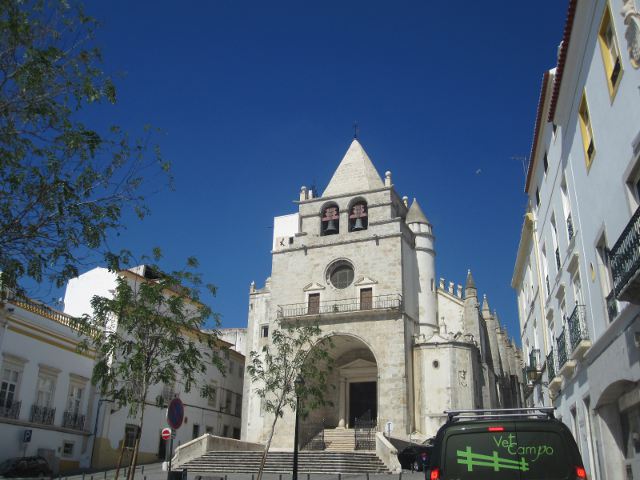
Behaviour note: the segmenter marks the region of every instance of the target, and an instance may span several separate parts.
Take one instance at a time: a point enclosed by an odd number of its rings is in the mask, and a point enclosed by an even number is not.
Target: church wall
[[[463,331],[463,314],[464,310],[462,300],[438,289],[437,293],[439,322],[442,323],[444,318],[444,324],[446,328],[446,332],[442,330],[442,325],[441,326],[441,335],[448,333],[454,334]]]

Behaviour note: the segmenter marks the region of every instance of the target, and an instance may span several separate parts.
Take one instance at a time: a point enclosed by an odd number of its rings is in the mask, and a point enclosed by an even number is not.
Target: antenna
[[[353,124],[354,132],[354,139],[358,139],[359,128],[357,120],[356,122],[355,120]]]
[[[511,156],[510,159],[520,161],[523,169],[524,180],[526,183],[527,172],[527,168],[526,166],[528,159],[526,156],[521,155],[517,155],[515,156]]]

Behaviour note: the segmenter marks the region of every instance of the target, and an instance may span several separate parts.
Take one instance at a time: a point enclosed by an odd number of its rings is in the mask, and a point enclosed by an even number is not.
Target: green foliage
[[[60,286],[68,279],[77,275],[79,266],[87,257],[105,248],[105,235],[122,227],[121,220],[124,208],[131,208],[141,217],[147,213],[142,187],[152,174],[165,176],[169,165],[161,159],[158,148],[149,144],[151,130],[146,130],[141,139],[131,139],[117,124],[101,132],[84,123],[99,108],[101,116],[107,105],[115,103],[117,95],[112,79],[100,70],[101,54],[92,42],[97,22],[85,14],[81,7],[55,0],[0,0],[0,269],[7,284],[15,284],[21,276],[28,276],[40,282],[47,278]]]
[[[83,348],[90,348],[96,351],[97,357],[91,382],[98,386],[102,394],[113,400],[120,406],[127,406],[133,416],[144,409],[149,387],[160,383],[169,384],[181,383],[183,391],[187,392],[203,381],[209,364],[223,371],[223,364],[218,352],[220,348],[216,330],[202,331],[207,322],[213,320],[219,325],[218,316],[202,303],[200,296],[203,288],[215,295],[215,286],[202,284],[201,276],[195,270],[198,262],[194,259],[188,259],[186,269],[164,274],[158,267],[147,265],[144,277],[127,270],[120,270],[115,262],[111,268],[118,272],[117,285],[112,298],[96,296],[92,299],[93,316],[85,315],[80,322],[82,326],[80,333],[86,337]],[[127,254],[112,257],[116,259],[129,258]],[[207,386],[203,386],[201,393],[208,394]],[[158,259],[159,254],[156,250],[154,258]]]
[[[256,388],[252,391],[262,399],[264,409],[278,417],[282,417],[287,406],[294,410],[296,406],[296,394],[301,398],[301,413],[304,417],[311,410],[326,403],[324,397],[327,387],[327,378],[333,367],[333,360],[329,352],[333,346],[330,339],[319,339],[321,331],[318,325],[305,322],[287,322],[281,321],[270,334],[270,344],[264,346],[260,352],[251,351],[247,370]],[[299,374],[304,380],[304,385],[296,390],[295,381]]]

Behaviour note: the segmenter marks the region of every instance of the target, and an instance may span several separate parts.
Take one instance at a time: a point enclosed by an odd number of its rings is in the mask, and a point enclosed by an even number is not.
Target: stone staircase
[[[342,428],[337,428],[333,429],[325,429],[324,432],[325,451],[332,452],[353,452],[355,449],[355,439],[353,430]]]
[[[353,451],[348,452],[332,451],[300,451],[298,459],[298,470],[302,473],[387,473],[390,472],[374,452],[357,452]],[[203,475],[208,474],[247,473],[254,473],[258,471],[261,460],[262,452],[258,451],[209,451],[203,455],[184,464],[181,468],[186,468],[190,473]],[[269,452],[264,472],[269,473],[291,473],[293,465],[293,452]]]

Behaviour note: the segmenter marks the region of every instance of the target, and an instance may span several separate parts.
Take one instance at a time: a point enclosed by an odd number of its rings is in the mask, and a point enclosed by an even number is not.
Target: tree
[[[93,41],[97,21],[85,15],[80,5],[70,6],[65,0],[0,0],[0,267],[5,285],[14,286],[20,277],[27,276],[37,281],[50,280],[60,287],[70,278],[77,276],[78,266],[104,248],[107,234],[121,229],[124,209],[130,207],[141,217],[147,212],[143,191],[147,180],[170,168],[160,157],[158,148],[150,145],[150,130],[146,130],[141,139],[132,139],[116,125],[99,130],[86,124],[87,120],[105,116],[107,105],[116,103],[116,90],[111,78],[100,69],[101,53]]]
[[[279,321],[276,328],[271,332],[270,344],[264,346],[260,352],[251,351],[247,371],[250,376],[252,384],[257,385],[253,391],[261,400],[263,410],[273,414],[273,418],[259,469],[257,480],[261,480],[267,457],[277,422],[283,416],[287,406],[295,412],[297,396],[300,398],[301,414],[303,418],[311,410],[326,403],[324,397],[327,387],[327,378],[332,369],[333,361],[329,351],[333,346],[329,338],[320,339],[321,330],[317,324],[302,322]],[[304,386],[296,388],[295,381],[299,374],[304,380]]]
[[[113,269],[118,272],[116,287],[112,298],[94,296],[91,302],[93,314],[84,316],[80,321],[80,334],[84,336],[83,348],[91,348],[96,351],[97,360],[93,370],[92,383],[98,386],[102,395],[116,402],[119,407],[128,407],[130,416],[139,416],[139,424],[128,477],[132,478],[136,466],[149,388],[159,383],[174,384],[179,380],[185,392],[189,392],[206,372],[209,363],[223,372],[224,366],[218,353],[217,330],[201,330],[211,318],[219,325],[218,316],[199,300],[202,286],[215,295],[215,286],[202,284],[201,275],[196,273],[197,261],[190,257],[184,270],[163,274],[157,266],[146,266],[144,278],[130,270]],[[200,392],[204,396],[210,396],[210,386],[203,385]],[[154,258],[159,258],[159,251]]]

